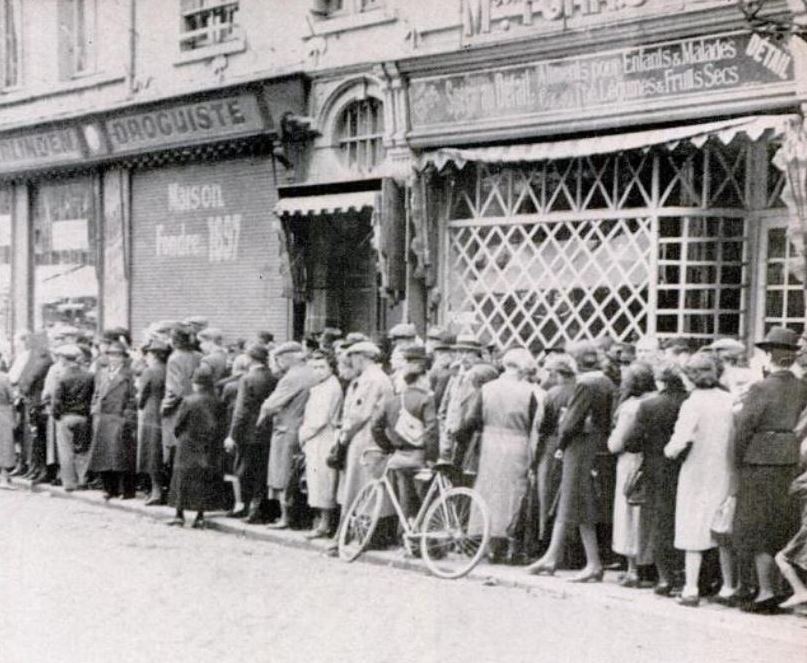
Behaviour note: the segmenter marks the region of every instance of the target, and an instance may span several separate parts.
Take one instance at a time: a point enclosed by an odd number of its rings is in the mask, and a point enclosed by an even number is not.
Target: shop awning
[[[357,192],[283,198],[276,205],[274,211],[278,216],[289,215],[318,215],[340,213],[344,213],[352,211],[358,212],[367,207],[374,208],[376,204],[377,191],[363,191]]]
[[[421,155],[418,164],[419,171],[433,164],[439,172],[450,162],[461,169],[469,162],[501,163],[532,162],[610,153],[661,146],[674,150],[681,142],[687,141],[696,147],[702,146],[709,138],[715,137],[727,145],[740,133],[755,141],[766,133],[772,136],[782,134],[789,122],[799,118],[795,114],[754,116],[655,130],[649,130],[560,141],[466,149],[443,148]]]

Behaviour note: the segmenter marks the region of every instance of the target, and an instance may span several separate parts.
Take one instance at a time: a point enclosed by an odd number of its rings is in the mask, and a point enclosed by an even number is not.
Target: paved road
[[[283,663],[287,661],[328,662],[522,662],[704,662],[807,661],[807,648],[657,615],[650,615],[613,605],[588,603],[584,597],[535,595],[519,589],[486,586],[474,581],[442,581],[413,573],[364,564],[347,565],[313,553],[206,531],[177,530],[145,517],[20,491],[0,494],[0,522],[6,524],[0,539],[0,662],[5,663],[107,663],[218,662]]]

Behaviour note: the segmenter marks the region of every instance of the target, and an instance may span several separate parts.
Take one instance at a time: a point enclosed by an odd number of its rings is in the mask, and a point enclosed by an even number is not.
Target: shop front
[[[501,345],[524,344],[536,350],[605,334],[623,341],[651,333],[661,338],[684,337],[699,346],[720,335],[752,340],[777,323],[802,329],[804,309],[801,263],[785,235],[786,211],[780,197],[784,177],[771,163],[780,136],[797,111],[792,51],[786,46],[746,32],[728,32],[568,57],[416,78],[411,83],[412,143],[421,145],[420,172],[429,200],[428,222],[439,229],[440,277],[436,286],[441,294],[435,317],[445,324],[473,329]],[[433,149],[439,132],[447,131],[443,146]]]
[[[288,332],[289,305],[282,295],[278,239],[272,228],[279,169],[274,154],[282,114],[301,110],[304,93],[301,81],[257,84],[135,106],[83,118],[61,126],[0,137],[0,151],[5,157],[0,168],[4,183],[0,188],[0,323],[6,336],[27,326],[39,332],[64,323],[90,331],[119,325],[131,328],[136,339],[151,321],[204,316],[229,338],[253,336],[258,330],[269,330],[282,337]]]

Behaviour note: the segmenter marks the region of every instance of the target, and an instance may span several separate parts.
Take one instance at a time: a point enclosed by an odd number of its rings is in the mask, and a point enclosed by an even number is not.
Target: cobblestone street
[[[670,618],[560,594],[556,597],[505,587],[488,587],[472,580],[442,581],[414,573],[361,563],[347,565],[310,552],[208,531],[176,530],[150,518],[20,490],[0,495],[0,516],[7,527],[0,543],[0,593],[4,604],[0,630],[2,663],[133,661],[272,661],[471,661],[475,662],[524,661],[644,661],[776,662],[804,661],[804,645],[714,628],[714,621],[681,621],[682,609],[670,603]]]

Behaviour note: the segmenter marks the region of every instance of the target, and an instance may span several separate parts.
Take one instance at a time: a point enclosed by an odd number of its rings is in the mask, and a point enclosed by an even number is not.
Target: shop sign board
[[[578,118],[613,111],[631,110],[657,101],[675,105],[697,95],[721,95],[791,83],[794,79],[793,57],[786,45],[761,35],[746,33],[727,33],[620,49],[561,59],[540,61],[461,74],[438,76],[413,80],[409,89],[413,131],[447,125],[483,123],[508,118],[523,117],[528,119],[557,116]]]
[[[181,145],[191,145],[215,140],[259,133],[266,129],[266,125],[256,96],[248,93],[132,112],[107,119],[105,125],[111,153],[122,154]]]
[[[54,165],[80,161],[84,159],[84,154],[77,130],[73,127],[44,130],[0,138],[0,172],[10,172],[35,167],[46,167]]]

